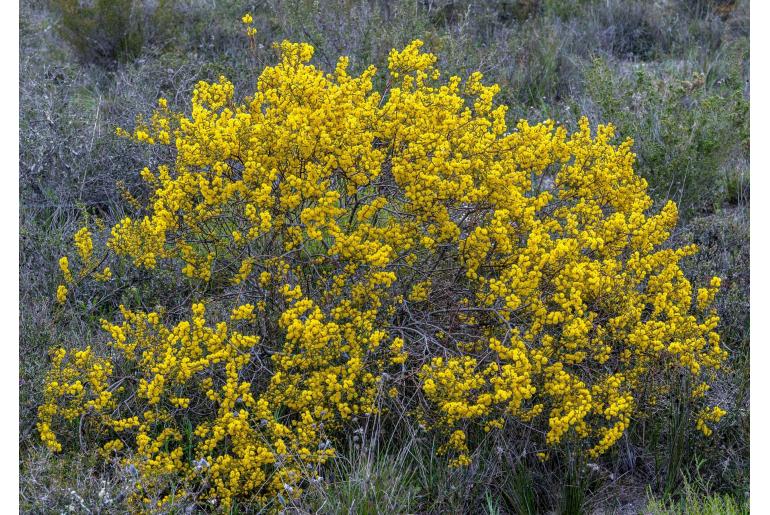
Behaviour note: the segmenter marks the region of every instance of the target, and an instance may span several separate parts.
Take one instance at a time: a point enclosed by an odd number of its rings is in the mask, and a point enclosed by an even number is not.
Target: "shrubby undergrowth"
[[[679,217],[673,201],[655,211],[644,180],[635,173],[631,139],[617,143],[612,125],[591,126],[584,117],[572,133],[553,122],[506,124],[506,106],[494,102],[500,87],[483,83],[482,73],[442,78],[434,55],[422,52],[419,39],[400,51],[392,50],[385,75],[371,67],[352,75],[343,56],[332,71],[312,66],[313,46],[285,41],[278,45],[278,64],[264,68],[253,93],[239,102],[228,79],[196,84],[190,105],[179,112],[163,97],[152,114],[118,135],[167,150],[168,162],[141,170],[144,189],[123,193],[133,212],[116,220],[93,219],[75,235],[74,251],[59,261],[63,281],[55,294],[61,306],[128,276],[150,278],[153,287],[123,298],[122,318],[100,321],[109,341],[104,352],[89,347],[53,348],[37,427],[44,442],[55,452],[86,442],[137,479],[133,505],[154,509],[183,498],[228,509],[243,500],[276,507],[289,503],[323,474],[323,466],[360,422],[371,417],[411,419],[438,438],[453,467],[472,465],[478,443],[488,434],[505,431],[518,437],[518,452],[546,461],[562,455],[596,457],[613,447],[634,421],[657,415],[672,396],[684,394],[695,407],[687,423],[710,435],[725,411],[704,401],[726,354],[720,345],[714,301],[721,282],[716,276],[701,288],[691,285],[679,263],[698,248],[666,245]],[[174,306],[156,305],[171,292],[179,299]]]

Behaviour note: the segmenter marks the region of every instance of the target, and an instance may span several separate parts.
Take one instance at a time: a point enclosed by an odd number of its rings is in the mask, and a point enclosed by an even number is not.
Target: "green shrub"
[[[52,0],[52,9],[61,16],[58,28],[60,35],[72,48],[82,61],[111,67],[115,62],[130,61],[140,56],[146,44],[167,40],[173,35],[175,0],[159,0],[155,8],[151,8],[148,2],[140,0],[95,0],[91,3],[80,0]]]
[[[662,73],[640,66],[627,73],[615,72],[605,60],[596,60],[586,74],[586,87],[589,95],[598,108],[600,119],[613,119],[621,136],[634,138],[640,173],[649,182],[652,194],[657,200],[671,199],[676,201],[685,217],[700,213],[711,213],[727,201],[727,184],[723,171],[735,155],[748,145],[748,102],[744,97],[740,80],[734,71],[726,78],[719,78],[711,88],[704,73],[697,73],[687,76],[680,72]]]

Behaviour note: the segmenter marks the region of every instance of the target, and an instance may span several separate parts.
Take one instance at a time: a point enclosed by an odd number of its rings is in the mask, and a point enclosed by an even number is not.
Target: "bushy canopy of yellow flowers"
[[[635,174],[631,140],[616,145],[611,125],[592,130],[585,118],[573,134],[553,123],[506,125],[506,107],[493,103],[499,86],[483,84],[481,73],[442,80],[433,54],[422,52],[420,40],[390,54],[385,90],[375,92],[376,68],[351,76],[345,56],[329,74],[310,64],[313,47],[286,41],[278,45],[279,63],[262,71],[253,95],[237,102],[231,82],[197,83],[187,114],[173,112],[163,98],[149,121],[119,135],[174,149],[176,161],[140,172],[149,190],[136,215],[117,221],[95,251],[91,229],[85,228],[74,237],[82,277],[111,281],[110,268],[98,271],[97,253],[125,266],[182,275],[198,297],[184,316],[122,308],[123,321],[102,321],[111,351],[100,357],[90,350],[55,348],[38,425],[42,439],[53,451],[85,434],[137,475],[137,500],[162,505],[172,496],[164,477],[183,478],[189,489],[174,496],[193,495],[227,509],[237,498],[281,505],[318,474],[320,465],[335,454],[333,440],[362,417],[383,412],[383,399],[422,399],[407,406],[409,413],[443,436],[455,466],[469,464],[477,430],[498,431],[513,423],[533,427],[546,447],[576,441],[595,457],[609,449],[644,410],[650,387],[673,374],[690,375],[692,384],[707,384],[723,360],[713,302],[720,280],[695,291],[678,264],[697,248],[668,248],[665,244],[677,220],[677,207],[670,202],[655,214],[644,180]],[[79,292],[66,256],[60,263],[65,282],[57,293],[60,303]],[[725,411],[705,406],[695,424],[707,435]]]

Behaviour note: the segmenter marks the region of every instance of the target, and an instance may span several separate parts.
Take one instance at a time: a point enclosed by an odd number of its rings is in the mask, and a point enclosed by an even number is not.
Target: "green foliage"
[[[662,457],[656,455],[656,464],[660,464],[660,471],[657,475],[661,478],[661,489],[665,495],[670,495],[679,484],[682,466],[687,456],[690,440],[690,432],[686,422],[688,418],[691,407],[688,397],[687,378],[684,376],[680,378],[678,391],[670,406],[667,423],[668,434],[666,439],[667,445]]]
[[[140,54],[144,40],[144,36],[141,23],[135,13],[133,0],[98,0],[91,6],[75,0],[54,0],[53,5],[61,13],[61,22],[59,28],[61,35],[72,47],[85,62],[105,62],[132,59]]]
[[[538,24],[533,22],[530,30],[520,33],[511,48],[515,56],[516,65],[507,81],[500,84],[504,91],[511,89],[510,94],[512,103],[543,108],[545,104],[565,99],[569,96],[571,85],[576,74],[574,64],[569,57],[569,40],[562,35],[563,28],[560,23],[552,24]]]
[[[542,0],[540,2],[542,14],[556,16],[564,19],[573,18],[590,9],[597,3],[602,3],[597,0]]]
[[[502,497],[505,502],[506,507],[509,511],[518,515],[534,515],[538,512],[537,495],[530,468],[523,462],[519,462],[513,470],[509,480],[505,484],[502,493]]]
[[[61,36],[72,48],[83,62],[94,63],[104,66],[113,66],[117,62],[130,61],[140,56],[145,46],[149,43],[167,40],[172,35],[175,22],[175,0],[159,0],[154,8],[150,8],[150,3],[143,0],[95,0],[91,3],[80,0],[51,0],[53,10],[61,16],[58,29]]]
[[[678,500],[667,501],[655,498],[648,494],[649,499],[644,513],[652,515],[749,515],[749,510],[748,502],[728,495],[710,494],[703,489],[703,485],[694,484],[686,481]]]
[[[600,118],[613,120],[621,137],[634,137],[639,173],[648,180],[653,196],[662,201],[668,199],[676,200],[685,218],[700,213],[710,213],[726,203],[728,198],[727,185],[723,177],[723,169],[735,155],[748,145],[748,102],[744,97],[739,78],[734,75],[721,79],[722,87],[717,90],[708,87],[705,73],[696,72],[689,76],[679,72],[660,73],[639,65],[629,73],[618,73],[604,60],[598,59],[585,75],[587,92],[598,107]]]
[[[333,479],[323,484],[318,484],[311,496],[308,508],[313,512],[323,511],[329,513],[354,513],[364,515],[377,515],[383,513],[413,513],[417,511],[419,492],[415,478],[415,470],[404,467],[404,457],[385,453],[378,454],[362,452],[359,448],[336,460],[333,465]]]

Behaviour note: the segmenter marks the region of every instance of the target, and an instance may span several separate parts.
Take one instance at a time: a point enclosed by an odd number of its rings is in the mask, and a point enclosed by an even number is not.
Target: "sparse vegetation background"
[[[322,513],[741,513],[749,512],[749,9],[747,0],[552,0],[239,1],[173,0],[22,0],[20,26],[20,502],[24,513],[119,513],[127,510]],[[277,174],[261,166],[272,156],[306,151],[274,128],[225,167],[228,141],[203,142],[221,127],[212,119],[230,108],[236,127],[258,91],[275,106],[288,86],[324,82],[346,86],[312,99],[343,122],[335,161],[365,172],[323,175],[321,167]],[[432,119],[422,108],[456,101],[474,110],[453,127],[447,150],[419,137],[452,120],[451,109]],[[157,225],[171,205],[190,214],[159,247]],[[575,247],[548,243],[558,220],[583,232]],[[623,333],[637,306],[640,321],[668,312],[666,324]],[[605,239],[615,226],[627,229],[647,216],[627,245]],[[439,69],[438,86],[460,76],[458,90],[423,90]],[[178,178],[195,166],[210,173],[171,185],[166,164]],[[664,279],[628,278],[646,266],[666,270]],[[259,414],[264,426],[239,430],[244,412]],[[190,329],[198,354],[169,337]],[[430,183],[429,172],[452,160],[452,173]],[[583,158],[603,163],[572,174],[568,165]],[[239,192],[255,184],[277,185],[260,196]],[[526,287],[540,271],[554,289]],[[464,168],[456,151],[485,155]],[[484,130],[505,143],[475,146]],[[288,117],[265,127],[298,127],[302,121]],[[570,294],[569,281],[584,284],[585,299]],[[124,223],[149,215],[155,226]],[[190,188],[192,204],[174,205]],[[163,251],[174,265],[155,265]],[[311,63],[330,77],[315,78]],[[575,200],[596,194],[595,205]],[[520,256],[543,258],[537,267]]]

